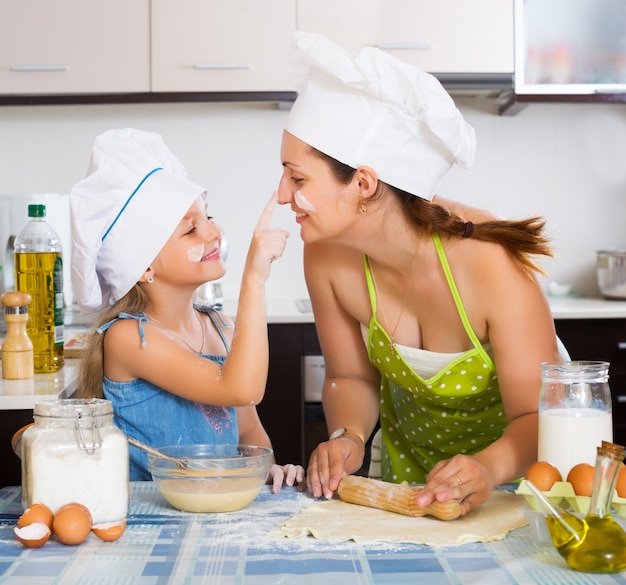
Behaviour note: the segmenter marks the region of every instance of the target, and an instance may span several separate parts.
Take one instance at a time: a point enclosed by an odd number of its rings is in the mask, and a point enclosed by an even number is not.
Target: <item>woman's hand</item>
[[[287,464],[283,466],[273,464],[267,476],[266,484],[272,484],[272,493],[279,493],[283,484],[289,486],[296,486],[300,492],[306,488],[304,468],[299,465]]]
[[[464,515],[487,500],[496,486],[492,479],[488,468],[476,456],[458,455],[447,460],[438,462],[427,476],[427,483],[417,496],[417,503],[421,506],[425,506],[436,500],[442,502],[457,498],[461,503],[461,514]]]
[[[332,498],[341,480],[345,476],[353,473],[361,467],[365,452],[365,446],[363,441],[359,436],[348,433],[342,437],[319,444],[310,457],[307,473],[307,488],[317,498],[323,496],[328,499]]]

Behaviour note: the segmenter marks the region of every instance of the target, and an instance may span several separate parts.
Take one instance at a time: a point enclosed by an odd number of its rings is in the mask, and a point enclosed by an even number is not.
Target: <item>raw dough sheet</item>
[[[529,524],[522,510],[528,506],[522,496],[506,492],[493,492],[488,501],[465,516],[449,521],[443,521],[428,516],[415,518],[381,510],[347,503],[337,499],[313,504],[292,517],[279,527],[271,531],[272,535],[290,538],[298,538],[310,535],[319,540],[338,542],[351,540],[363,543],[371,542],[410,543],[432,546],[453,546],[473,542],[486,542],[505,539],[506,533]]]

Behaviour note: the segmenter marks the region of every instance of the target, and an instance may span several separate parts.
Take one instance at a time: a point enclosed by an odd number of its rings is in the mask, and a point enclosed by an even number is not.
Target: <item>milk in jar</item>
[[[542,385],[539,403],[538,438],[538,460],[550,462],[559,470],[564,482],[572,467],[579,463],[595,464],[597,447],[604,441],[613,442],[612,408],[608,377],[609,363],[599,361],[568,361],[560,363],[542,363]]]

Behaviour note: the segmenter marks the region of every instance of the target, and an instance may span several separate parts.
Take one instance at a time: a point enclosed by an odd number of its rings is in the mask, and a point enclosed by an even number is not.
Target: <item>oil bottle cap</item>
[[[46,209],[45,205],[41,204],[28,204],[28,218],[41,218],[46,217]]]

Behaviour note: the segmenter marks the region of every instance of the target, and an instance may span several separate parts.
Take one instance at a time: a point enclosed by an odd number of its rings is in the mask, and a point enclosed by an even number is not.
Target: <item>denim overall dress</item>
[[[127,436],[131,436],[155,448],[180,444],[239,444],[239,433],[235,409],[231,407],[214,406],[188,400],[165,390],[143,379],[138,379],[128,382],[116,382],[104,377],[103,388],[104,397],[112,402],[114,413],[114,422]],[[130,463],[129,476],[131,480],[152,480],[147,468],[147,457],[145,453],[131,445],[129,449]],[[144,312],[136,315],[120,313],[117,318],[100,327],[98,331],[103,332],[119,319],[133,319],[137,321],[140,339],[145,344],[143,323],[149,323],[149,318]],[[222,329],[227,326],[215,308],[196,308],[208,314],[223,342],[227,353],[228,344]],[[203,357],[219,364],[224,363],[225,355],[199,354]]]

